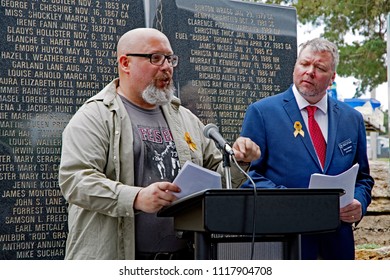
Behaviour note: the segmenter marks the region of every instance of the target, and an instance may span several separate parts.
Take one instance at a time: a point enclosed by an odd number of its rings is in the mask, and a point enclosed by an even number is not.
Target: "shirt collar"
[[[305,108],[310,105],[311,105],[318,107],[325,115],[327,112],[327,100],[328,96],[326,93],[324,96],[320,101],[315,104],[311,104],[302,97],[295,85],[293,85],[292,89],[297,103],[300,110],[304,109]]]

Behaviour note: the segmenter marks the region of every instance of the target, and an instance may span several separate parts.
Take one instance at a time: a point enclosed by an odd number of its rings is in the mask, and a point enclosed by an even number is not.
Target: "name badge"
[[[345,155],[351,153],[353,151],[353,147],[351,139],[348,139],[338,144],[338,146],[340,150],[342,155]]]

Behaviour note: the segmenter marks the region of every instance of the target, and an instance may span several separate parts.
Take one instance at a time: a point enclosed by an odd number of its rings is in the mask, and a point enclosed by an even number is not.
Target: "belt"
[[[194,253],[186,250],[181,250],[183,251],[173,252],[160,252],[152,253],[136,252],[135,257],[136,260],[193,260],[194,258]]]

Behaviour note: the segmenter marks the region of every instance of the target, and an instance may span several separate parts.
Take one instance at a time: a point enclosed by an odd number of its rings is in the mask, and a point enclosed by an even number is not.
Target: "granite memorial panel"
[[[248,105],[255,101],[268,96],[276,94],[288,88],[292,82],[292,75],[297,53],[297,24],[295,8],[238,1],[220,0],[174,0],[172,1],[160,1],[154,23],[157,28],[164,31],[171,40],[173,49],[180,57],[179,64],[175,71],[175,80],[179,95],[183,104],[192,110],[205,124],[214,123],[218,125],[223,136],[232,142],[238,137],[245,112]]]
[[[117,75],[116,62],[116,44],[120,35],[132,28],[145,26],[144,5],[142,0],[118,1],[64,0],[6,1],[0,0],[0,34],[2,41],[0,48],[0,223],[0,259],[63,259],[65,254],[65,243],[67,231],[67,215],[66,204],[58,185],[58,169],[60,160],[62,131],[79,106],[88,98],[95,94]]]

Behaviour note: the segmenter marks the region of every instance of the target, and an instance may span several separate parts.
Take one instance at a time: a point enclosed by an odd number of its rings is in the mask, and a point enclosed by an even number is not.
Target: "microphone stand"
[[[231,175],[230,166],[231,166],[230,161],[230,154],[224,150],[223,151],[223,165],[225,172],[226,188],[228,189],[232,189]]]

